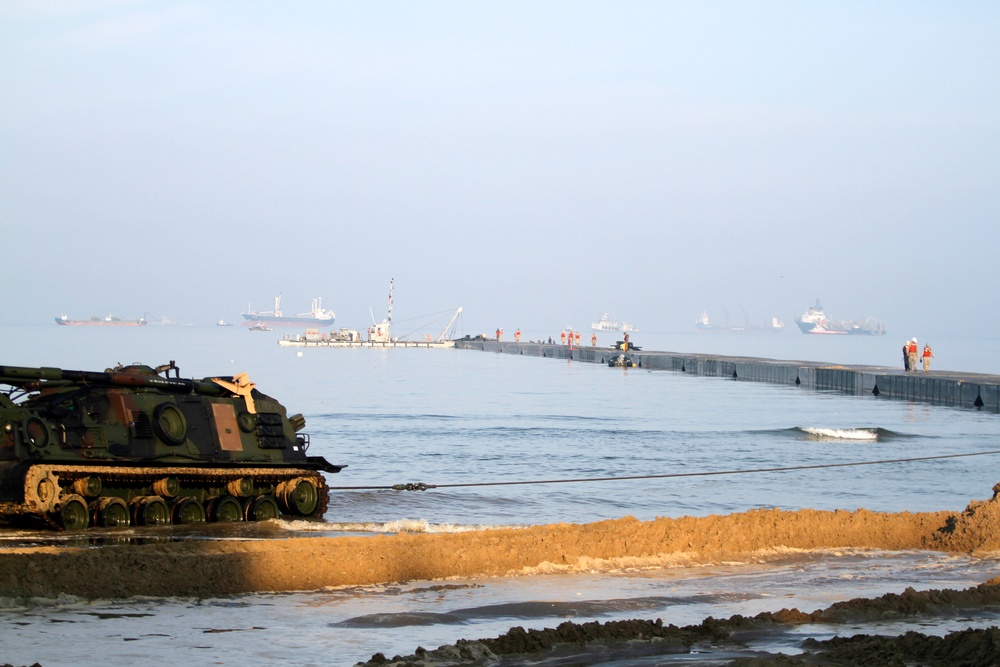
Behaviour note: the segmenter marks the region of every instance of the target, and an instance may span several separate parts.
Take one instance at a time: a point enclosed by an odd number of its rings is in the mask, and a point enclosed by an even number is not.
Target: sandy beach
[[[884,550],[923,550],[987,556],[1000,550],[1000,488],[998,484],[991,499],[971,502],[964,511],[879,513],[869,511],[757,510],[723,516],[660,518],[643,522],[630,517],[587,524],[561,524],[452,533],[335,537],[297,537],[250,540],[205,540],[90,547],[16,547],[0,551],[0,596],[11,598],[57,598],[62,595],[104,600],[137,596],[173,596],[201,598],[271,591],[310,591],[324,588],[465,577],[499,577],[698,565],[736,561],[765,563],[791,550],[867,549]],[[414,655],[389,659],[377,653],[367,665],[431,665],[489,664],[499,655],[533,654],[559,647],[561,651],[620,650],[626,655],[679,654],[702,642],[725,644],[746,633],[780,632],[783,626],[850,621],[878,615],[936,613],[945,607],[984,611],[1000,603],[1000,581],[993,579],[969,590],[889,593],[875,600],[852,600],[824,610],[784,609],[750,618],[706,619],[701,625],[678,628],[653,619],[578,624],[566,622],[555,628],[513,628],[501,637],[468,639],[430,651],[415,646]],[[928,665],[947,665],[958,655],[981,656],[961,663],[991,666],[1000,648],[1000,630],[989,628],[953,633],[944,639],[917,633],[877,638],[848,637],[827,641],[806,640],[807,652],[822,655],[825,662],[808,662],[813,658],[757,655],[752,664],[860,664],[858,655],[896,656],[880,664],[905,664],[917,655]]]

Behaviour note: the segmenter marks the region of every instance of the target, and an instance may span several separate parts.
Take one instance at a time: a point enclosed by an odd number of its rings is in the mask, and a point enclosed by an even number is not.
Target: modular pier
[[[835,391],[856,395],[863,395],[1000,413],[1000,376],[946,371],[910,372],[886,367],[839,365],[820,362],[776,360],[763,358],[726,356],[722,355],[631,350],[629,354],[636,367],[649,370],[669,370],[705,376],[725,377],[740,380],[792,385],[808,389]],[[591,347],[572,348],[560,344],[500,342],[486,339],[461,339],[455,341],[455,348],[606,364],[620,352],[611,348]]]

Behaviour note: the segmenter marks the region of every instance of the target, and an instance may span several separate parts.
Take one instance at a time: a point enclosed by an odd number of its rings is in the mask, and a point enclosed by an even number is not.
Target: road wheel
[[[171,513],[173,524],[185,524],[205,522],[207,517],[205,508],[200,501],[192,497],[185,497],[177,500],[173,505]]]
[[[82,497],[75,494],[65,496],[61,499],[56,510],[57,519],[61,527],[66,530],[77,530],[86,529],[89,525],[89,511],[86,503]]]
[[[134,499],[132,503],[133,521],[134,525],[144,525],[148,526],[159,525],[168,525],[170,522],[170,510],[165,500],[158,496],[144,496]]]
[[[209,501],[207,509],[208,519],[214,522],[234,522],[243,521],[244,517],[244,512],[243,507],[237,499],[230,495],[225,495],[214,498]]]
[[[274,498],[270,496],[257,496],[246,501],[245,514],[246,521],[263,521],[280,518],[280,511],[278,505]]]

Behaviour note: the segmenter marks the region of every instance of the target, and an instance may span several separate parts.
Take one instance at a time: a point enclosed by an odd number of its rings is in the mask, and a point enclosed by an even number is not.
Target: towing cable
[[[904,463],[970,457],[1000,454],[1000,450],[990,450],[977,452],[891,459],[837,463],[745,469],[640,475],[558,479],[464,483],[426,484],[421,482],[397,484],[386,486],[344,486],[328,487],[332,490],[374,490],[423,491],[431,489],[544,484],[579,483],[694,477],[781,472]]]

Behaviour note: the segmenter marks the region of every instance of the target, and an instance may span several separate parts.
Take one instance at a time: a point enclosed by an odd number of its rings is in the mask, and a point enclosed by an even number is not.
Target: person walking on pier
[[[911,372],[915,372],[918,370],[917,363],[918,351],[917,342],[917,338],[913,337],[907,347],[908,369]]]
[[[932,350],[928,342],[923,348],[922,355],[923,371],[928,373],[930,365],[930,361],[933,356]]]
[[[908,351],[910,341],[904,339],[904,343],[902,347],[902,355],[903,359],[904,371],[907,372],[910,370]]]
[[[597,344],[597,334],[593,333],[591,337],[591,341],[593,349],[594,348],[596,348]]]

